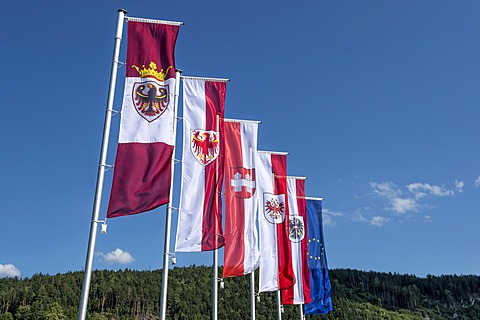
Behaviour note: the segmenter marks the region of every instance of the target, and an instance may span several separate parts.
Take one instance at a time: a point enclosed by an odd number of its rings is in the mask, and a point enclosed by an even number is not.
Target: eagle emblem
[[[264,216],[267,221],[273,224],[279,224],[283,222],[285,218],[285,195],[281,194],[277,195],[268,193],[264,193],[263,199],[264,207]]]
[[[304,239],[305,231],[305,227],[303,217],[298,215],[291,215],[293,216],[289,216],[289,239],[293,242],[299,242]]]
[[[133,87],[132,93],[132,97],[136,110],[140,116],[149,122],[152,122],[160,117],[164,113],[168,106],[169,102],[169,85],[162,85],[149,79],[148,81],[136,82]]]
[[[231,167],[231,174],[230,185],[232,189],[234,196],[238,198],[251,198],[255,192],[256,187],[255,176],[255,169],[248,169],[241,167]]]
[[[208,131],[198,129],[194,130],[191,130],[191,142],[190,144],[191,150],[194,156],[201,165],[205,166],[209,164],[215,160],[218,156],[220,150],[219,141],[219,132],[215,131]]]

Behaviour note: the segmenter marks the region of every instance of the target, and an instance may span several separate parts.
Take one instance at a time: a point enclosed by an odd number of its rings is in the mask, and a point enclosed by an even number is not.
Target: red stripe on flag
[[[107,218],[135,214],[151,210],[169,202],[169,194],[171,178],[171,163],[173,147],[164,143],[119,143],[117,151],[112,188],[107,214]]]
[[[286,177],[287,173],[286,155],[272,154],[272,171],[274,175],[274,194],[285,194],[285,219],[283,223],[277,224],[277,245],[279,281],[278,282],[279,289],[286,289],[292,287],[295,283],[295,277],[291,257],[292,253],[291,249],[291,245],[288,234],[289,213],[288,202]]]
[[[139,77],[138,71],[132,67],[134,65],[141,69],[151,69],[150,62],[156,63],[156,71],[166,72],[166,79],[175,77],[175,62],[174,53],[175,45],[179,30],[179,26],[154,23],[148,23],[133,21],[128,21],[128,45],[127,49],[126,72],[126,77]]]
[[[245,274],[244,267],[245,252],[244,241],[245,220],[244,215],[244,199],[235,197],[232,190],[231,181],[234,177],[232,168],[243,167],[242,147],[241,140],[240,123],[229,122],[224,125],[225,157],[226,178],[225,187],[225,200],[226,204],[225,233],[224,264],[223,277],[228,277],[241,276]]]
[[[205,178],[204,211],[202,222],[202,251],[213,250],[223,246],[224,242],[223,240],[221,222],[222,224],[221,200],[220,193],[221,193],[223,177],[223,151],[222,144],[220,144],[220,151],[217,159],[205,167]],[[226,82],[217,82],[205,81],[205,99],[206,103],[205,114],[206,117],[205,130],[214,130],[223,133],[218,127],[217,118],[223,118],[224,110],[224,104],[226,93]]]

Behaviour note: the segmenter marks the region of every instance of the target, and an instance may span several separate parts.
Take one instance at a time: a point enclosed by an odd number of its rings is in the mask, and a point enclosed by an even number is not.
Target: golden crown
[[[148,77],[153,77],[160,81],[164,81],[167,74],[169,70],[173,66],[169,66],[165,72],[162,68],[160,71],[157,71],[157,66],[154,62],[150,62],[148,70],[143,64],[143,69],[141,69],[137,66],[133,65],[131,66],[136,69],[139,74],[141,78]]]

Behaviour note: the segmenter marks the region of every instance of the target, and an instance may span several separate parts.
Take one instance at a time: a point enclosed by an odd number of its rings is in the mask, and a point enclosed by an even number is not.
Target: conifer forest
[[[419,277],[412,275],[406,275],[346,269],[334,269],[329,271],[332,288],[334,311],[326,315],[306,316],[306,319],[345,320],[357,320],[396,319],[407,320],[480,319],[480,277],[472,275],[451,275]],[[29,278],[0,278],[0,319],[43,320],[77,319],[83,274],[81,271],[54,275],[36,274]],[[88,305],[88,319],[158,319],[161,281],[161,270],[147,271],[138,271],[126,269],[117,271],[107,270],[97,270],[93,272]],[[189,267],[175,267],[170,271],[168,291],[168,302],[167,319],[180,320],[211,319],[212,299],[212,267],[194,265]],[[239,320],[250,319],[250,297],[249,276],[224,279],[224,288],[218,290],[218,319]],[[256,302],[256,320],[276,319],[276,293],[260,293],[260,300]],[[283,319],[299,319],[298,306],[284,305]]]

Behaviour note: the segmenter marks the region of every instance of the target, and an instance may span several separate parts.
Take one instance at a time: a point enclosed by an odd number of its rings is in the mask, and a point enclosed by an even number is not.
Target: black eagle
[[[154,117],[160,115],[166,108],[168,104],[168,95],[167,88],[162,87],[158,88],[152,83],[148,83],[146,86],[148,88],[146,93],[145,91],[145,85],[140,85],[137,89],[135,93],[135,103],[137,107],[138,111],[145,115],[150,117]]]

